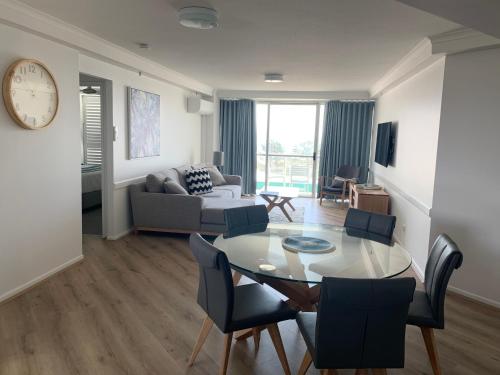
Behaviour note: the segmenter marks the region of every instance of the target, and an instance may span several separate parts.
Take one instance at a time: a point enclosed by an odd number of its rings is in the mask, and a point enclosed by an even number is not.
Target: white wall
[[[432,215],[432,241],[438,233],[446,232],[457,242],[464,254],[464,262],[462,268],[453,274],[452,285],[472,295],[500,306],[500,243],[498,235],[500,224],[500,199],[498,195],[500,180],[500,49],[463,53],[447,57],[444,81],[443,98]]]
[[[374,141],[376,137],[376,124],[391,121],[396,124],[397,131],[395,156],[393,165],[386,168],[375,163],[372,167],[375,175],[375,181],[385,186],[391,195],[392,213],[397,216],[397,223],[395,236],[412,255],[419,271],[424,271],[427,258],[431,220],[429,216],[429,211],[432,205],[437,147],[438,138],[445,59],[442,58],[416,75],[387,92],[378,99],[375,108],[375,116]]]
[[[186,112],[186,97],[193,93],[167,83],[147,77],[141,76],[137,73],[84,55],[80,55],[79,64],[81,72],[112,81],[113,91],[113,122],[117,129],[117,139],[113,144],[113,172],[115,186],[113,208],[114,225],[111,229],[110,237],[115,238],[130,229],[131,223],[127,186],[129,182],[143,177],[149,173],[190,163],[198,163],[201,158],[200,152],[201,138],[200,114],[190,114]],[[160,95],[161,150],[160,156],[133,160],[128,160],[127,115],[127,87],[132,87]]]
[[[46,129],[31,131],[20,128],[8,115],[3,104],[0,105],[0,159],[2,175],[0,184],[0,301],[62,267],[81,258],[81,213],[80,136],[78,90],[78,55],[76,51],[19,30],[0,24],[0,71],[2,75],[10,64],[19,58],[35,58],[45,63],[54,76],[59,90],[59,111],[52,125]]]

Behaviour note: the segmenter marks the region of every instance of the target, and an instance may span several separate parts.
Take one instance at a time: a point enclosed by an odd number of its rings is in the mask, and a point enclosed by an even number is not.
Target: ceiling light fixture
[[[283,74],[277,73],[265,73],[264,77],[264,81],[266,82],[273,83],[280,83],[284,81],[283,76]]]
[[[192,6],[181,8],[178,12],[178,16],[180,24],[184,26],[189,28],[200,29],[210,29],[214,28],[218,26],[218,15],[216,10],[209,8],[203,7]]]

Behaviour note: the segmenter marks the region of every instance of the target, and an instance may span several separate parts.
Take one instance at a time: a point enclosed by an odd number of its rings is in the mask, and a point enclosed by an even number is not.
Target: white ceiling
[[[224,89],[329,91],[352,90],[366,90],[424,37],[456,28],[459,25],[391,0],[212,0],[208,1],[161,0],[22,0],[26,4],[88,31],[134,52],[214,87]],[[176,9],[188,4],[211,5],[220,13],[220,28],[204,31],[184,28],[177,21]],[[281,84],[264,83],[262,75],[266,72],[284,73],[286,82]],[[149,50],[138,49],[137,42],[147,42],[152,46]]]

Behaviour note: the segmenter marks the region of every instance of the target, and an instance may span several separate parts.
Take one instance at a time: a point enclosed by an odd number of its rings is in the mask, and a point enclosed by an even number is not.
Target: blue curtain
[[[319,171],[319,176],[334,176],[338,168],[343,165],[353,165],[361,167],[360,182],[365,182],[368,175],[372,122],[374,102],[353,102],[331,101],[326,104],[325,111],[325,120],[321,148]]]
[[[240,100],[220,100],[219,124],[220,134],[220,143],[221,149],[224,153],[224,162],[223,171],[227,174],[233,174],[242,176],[242,192],[246,194],[254,194],[256,190],[256,166],[257,162],[256,149],[256,131],[255,102],[251,100],[244,99]]]

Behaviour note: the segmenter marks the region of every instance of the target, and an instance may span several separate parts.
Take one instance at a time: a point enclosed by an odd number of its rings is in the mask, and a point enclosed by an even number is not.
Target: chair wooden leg
[[[237,286],[240,281],[242,277],[242,274],[236,271],[234,271],[232,279],[233,281],[234,286]]]
[[[337,373],[336,369],[322,369],[321,371],[320,369],[320,374],[323,375],[338,375],[338,371]]]
[[[322,205],[323,195],[320,191],[320,207]]]
[[[285,374],[287,375],[291,375],[291,372],[289,366],[284,348],[279,330],[278,325],[276,324],[272,324],[267,326],[270,335],[275,348],[282,366]]]
[[[369,375],[369,373],[367,369],[356,369],[355,375]]]
[[[387,370],[384,368],[375,368],[373,369],[372,370],[372,374],[375,375],[387,375]]]
[[[312,357],[309,351],[306,351],[298,372],[298,375],[305,375],[310,366],[312,362]]]
[[[224,348],[222,354],[221,365],[219,373],[221,375],[226,375],[227,370],[228,366],[230,351],[232,342],[233,332],[226,334],[224,338]]]
[[[434,332],[433,328],[424,327],[420,327],[424,340],[427,352],[430,360],[434,375],[441,375],[441,371],[440,367],[439,360]]]
[[[253,336],[255,352],[256,352],[259,350],[260,342],[261,329],[258,327],[256,327],[252,329],[252,336]]]
[[[188,366],[192,366],[208,335],[214,323],[211,319],[207,316],[204,321],[197,340],[193,349],[193,351],[190,358],[188,362]]]

